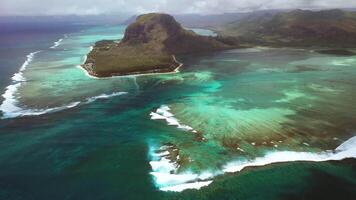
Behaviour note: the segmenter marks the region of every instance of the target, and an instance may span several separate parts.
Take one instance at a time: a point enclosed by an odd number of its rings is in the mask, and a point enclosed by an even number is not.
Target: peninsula
[[[173,17],[167,14],[151,13],[138,16],[135,21],[127,27],[124,37],[120,42],[116,41],[106,40],[97,42],[90,53],[88,54],[87,59],[82,66],[91,76],[100,77],[105,77],[154,73],[165,73],[177,71],[183,64],[176,60],[175,56],[178,55],[217,51],[222,50],[235,48],[237,45],[230,42],[225,42],[222,38],[216,37],[211,37],[198,35],[192,31],[184,29]]]

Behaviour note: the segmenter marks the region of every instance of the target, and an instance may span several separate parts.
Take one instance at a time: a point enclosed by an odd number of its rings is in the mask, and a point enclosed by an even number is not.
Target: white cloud
[[[0,15],[57,15],[76,14],[80,15],[93,14],[109,14],[132,13],[159,12],[165,12],[174,14],[181,13],[212,13],[235,12],[244,12],[253,10],[268,9],[283,9],[306,8],[347,8],[356,7],[356,0],[60,0],[0,0]]]

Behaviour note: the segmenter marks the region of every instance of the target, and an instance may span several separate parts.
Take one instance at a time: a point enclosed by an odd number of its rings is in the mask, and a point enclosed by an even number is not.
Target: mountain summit
[[[101,77],[120,75],[139,74],[162,72],[171,72],[177,69],[182,64],[175,60],[175,55],[197,53],[214,51],[233,48],[233,47],[220,41],[216,38],[198,35],[192,31],[184,29],[173,17],[167,14],[150,13],[138,16],[135,22],[134,22],[127,27],[124,37],[120,42],[110,41],[103,41],[97,42],[93,49],[89,54],[86,62],[83,66],[91,75]]]

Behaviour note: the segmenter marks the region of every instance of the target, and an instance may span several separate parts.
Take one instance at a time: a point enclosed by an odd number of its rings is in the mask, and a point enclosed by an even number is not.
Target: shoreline
[[[89,52],[85,57],[83,64],[76,66],[78,67],[82,70],[83,70],[86,75],[91,78],[98,79],[104,79],[120,77],[133,77],[142,76],[157,75],[172,74],[180,72],[179,70],[183,65],[184,64],[178,61],[177,62],[175,55],[172,55],[173,59],[174,62],[178,64],[178,66],[172,70],[167,71],[167,68],[163,69],[158,69],[157,71],[153,70],[135,72],[121,73],[112,73],[111,75],[107,76],[99,76],[93,73],[89,73],[91,72],[85,68],[85,63],[87,59],[87,55],[94,49],[94,46],[91,46]],[[282,48],[307,51],[311,51],[316,52],[320,54],[326,54],[321,51],[336,50],[332,48],[327,48],[315,49],[305,48],[289,47],[287,46],[283,47],[264,45],[258,45],[256,46],[246,47],[249,48],[259,48],[264,49],[262,48],[279,49],[284,49]],[[229,50],[243,49],[247,49],[245,48],[236,48],[232,49]],[[347,50],[354,50],[354,48],[347,48]],[[338,54],[334,54],[330,53],[332,55],[336,55]]]
[[[156,70],[151,70],[135,72],[121,73],[116,73],[118,74],[113,73],[109,76],[97,76],[85,68],[85,65],[86,59],[85,59],[83,64],[76,66],[79,68],[84,71],[85,74],[89,77],[95,79],[105,79],[121,77],[130,77],[147,76],[156,75],[173,74],[181,72],[179,70],[183,65],[184,64],[178,61],[177,62],[175,55],[172,55],[173,61],[179,65],[172,70],[164,72],[164,70],[167,70],[167,68],[155,71]]]

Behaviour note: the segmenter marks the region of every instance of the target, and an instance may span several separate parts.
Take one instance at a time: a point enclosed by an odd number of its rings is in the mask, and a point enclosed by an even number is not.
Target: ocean
[[[2,97],[0,107],[0,199],[187,199],[354,199],[356,182],[355,158],[356,154],[356,89],[356,56],[337,56],[320,54],[310,49],[274,48],[260,47],[232,50],[217,53],[182,56],[177,59],[184,64],[179,73],[94,79],[88,76],[80,67],[94,43],[102,39],[117,40],[123,37],[125,26],[117,25],[97,25],[81,23],[63,23],[7,24],[0,32],[0,82]],[[199,34],[214,35],[210,30],[194,29]]]

